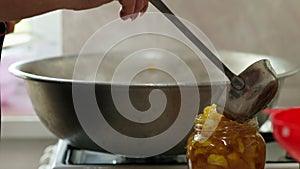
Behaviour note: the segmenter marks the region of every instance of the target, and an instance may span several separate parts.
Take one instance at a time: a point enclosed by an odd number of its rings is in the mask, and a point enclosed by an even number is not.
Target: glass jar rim
[[[197,116],[194,126],[195,130],[201,130],[205,129],[207,131],[220,131],[231,130],[240,131],[258,129],[258,124],[257,117],[255,117],[243,123],[239,123],[226,118],[227,117],[221,117],[221,119],[220,120],[216,119],[210,119],[202,120],[201,117]]]

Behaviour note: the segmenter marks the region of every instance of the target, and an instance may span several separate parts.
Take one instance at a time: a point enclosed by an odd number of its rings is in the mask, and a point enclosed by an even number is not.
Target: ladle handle
[[[202,42],[186,27],[164,3],[160,0],[150,0],[150,2],[172,22],[187,38],[207,56],[223,73],[224,70],[225,75],[226,75],[232,83],[233,79],[236,79],[236,75],[228,69],[228,67],[222,63],[216,55]]]

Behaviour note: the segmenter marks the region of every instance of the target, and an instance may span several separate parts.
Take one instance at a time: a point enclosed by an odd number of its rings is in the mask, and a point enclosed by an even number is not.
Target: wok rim
[[[13,64],[9,66],[9,72],[16,76],[25,80],[30,80],[40,82],[56,83],[65,84],[80,84],[93,85],[91,84],[98,85],[104,85],[121,86],[152,87],[176,87],[181,86],[188,87],[192,87],[199,86],[197,87],[215,86],[219,86],[226,85],[230,84],[228,79],[228,81],[227,82],[221,81],[216,81],[212,83],[208,82],[204,82],[200,83],[198,81],[196,86],[194,83],[129,83],[131,84],[121,82],[113,83],[102,81],[80,80],[68,79],[51,77],[33,74],[20,70],[23,65],[46,60],[57,59],[63,57],[74,57],[78,55],[65,55],[63,56],[59,56],[42,58],[38,58],[28,59],[14,63]],[[87,56],[90,55],[94,55],[92,54],[87,54]]]
[[[39,75],[28,73],[24,71],[21,71],[20,68],[21,66],[29,63],[41,61],[46,58],[42,58],[44,59],[31,59],[17,62],[13,64],[9,67],[9,72],[16,76],[25,80],[30,80],[40,82],[56,83],[67,84],[72,84],[77,83],[75,84],[80,84],[93,85],[91,84],[98,85],[103,85],[122,86],[126,86],[147,87],[176,87],[180,86],[191,87],[195,87],[195,85],[191,83],[139,83],[129,83],[131,84],[121,82],[113,83],[101,81],[95,81],[87,80],[89,81],[79,80],[70,79],[58,78],[50,77]],[[208,82],[197,83],[197,86],[205,87],[206,86],[210,86],[215,85],[213,86],[224,85],[229,84],[229,80],[228,82],[221,81],[217,81],[212,83]],[[62,57],[62,56],[59,56],[55,57],[47,58],[45,59],[57,58]],[[74,55],[70,55],[70,57],[74,57]],[[64,57],[69,57],[67,56],[63,56]]]
[[[74,54],[72,55],[67,55],[51,57],[38,58],[28,59],[21,61],[16,62],[9,66],[9,72],[16,76],[25,80],[29,80],[42,82],[59,83],[70,84],[68,83],[74,84],[72,83],[81,84],[113,85],[120,86],[128,86],[151,87],[173,87],[184,86],[189,87],[195,86],[195,84],[193,83],[182,83],[184,82],[176,83],[129,83],[131,84],[119,82],[115,83],[107,82],[104,81],[78,80],[61,78],[49,77],[30,73],[20,70],[23,65],[46,60],[56,59],[64,57],[66,58],[69,57],[74,57],[78,55]],[[272,57],[277,59],[278,60],[282,61],[289,65],[290,65],[287,72],[281,73],[277,73],[277,77],[279,80],[282,79],[286,78],[295,74],[300,71],[300,66],[297,66],[297,65],[277,57]],[[204,82],[197,82],[197,86],[213,86],[224,85],[231,84],[229,80],[225,82],[224,81]],[[267,58],[272,58],[271,56],[265,55],[261,55],[249,53],[232,51],[220,51],[220,53],[224,52],[224,53],[247,54],[255,55],[259,56],[263,56]],[[88,55],[93,55],[91,54],[85,54]]]

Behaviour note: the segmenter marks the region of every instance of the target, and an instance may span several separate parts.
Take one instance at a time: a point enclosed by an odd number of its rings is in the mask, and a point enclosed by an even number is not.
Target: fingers
[[[141,11],[148,3],[148,1],[146,0],[136,0],[135,13],[137,13],[141,12]]]
[[[120,15],[122,19],[127,20],[129,18],[133,19],[131,15],[134,14],[135,10],[136,2],[136,0],[119,0],[120,4],[121,2],[122,8],[120,12]]]
[[[142,8],[140,12],[142,13],[140,14],[144,14],[147,10],[149,5],[149,1],[148,0],[144,0],[147,2],[143,4],[145,4],[143,8]]]
[[[136,19],[139,14],[139,13],[143,13],[147,11],[149,0],[119,0],[122,6],[122,10],[120,12],[120,17],[125,20],[129,19],[130,17],[132,20]]]

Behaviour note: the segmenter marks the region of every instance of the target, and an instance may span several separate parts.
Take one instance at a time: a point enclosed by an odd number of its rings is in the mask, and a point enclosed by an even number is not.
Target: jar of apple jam
[[[194,131],[189,137],[186,149],[187,149],[187,160],[189,169],[265,169],[266,146],[264,140],[258,132],[258,124],[256,118],[241,124],[231,120],[218,113],[214,104],[213,106],[209,106],[204,109],[204,113],[197,116],[195,120]]]

